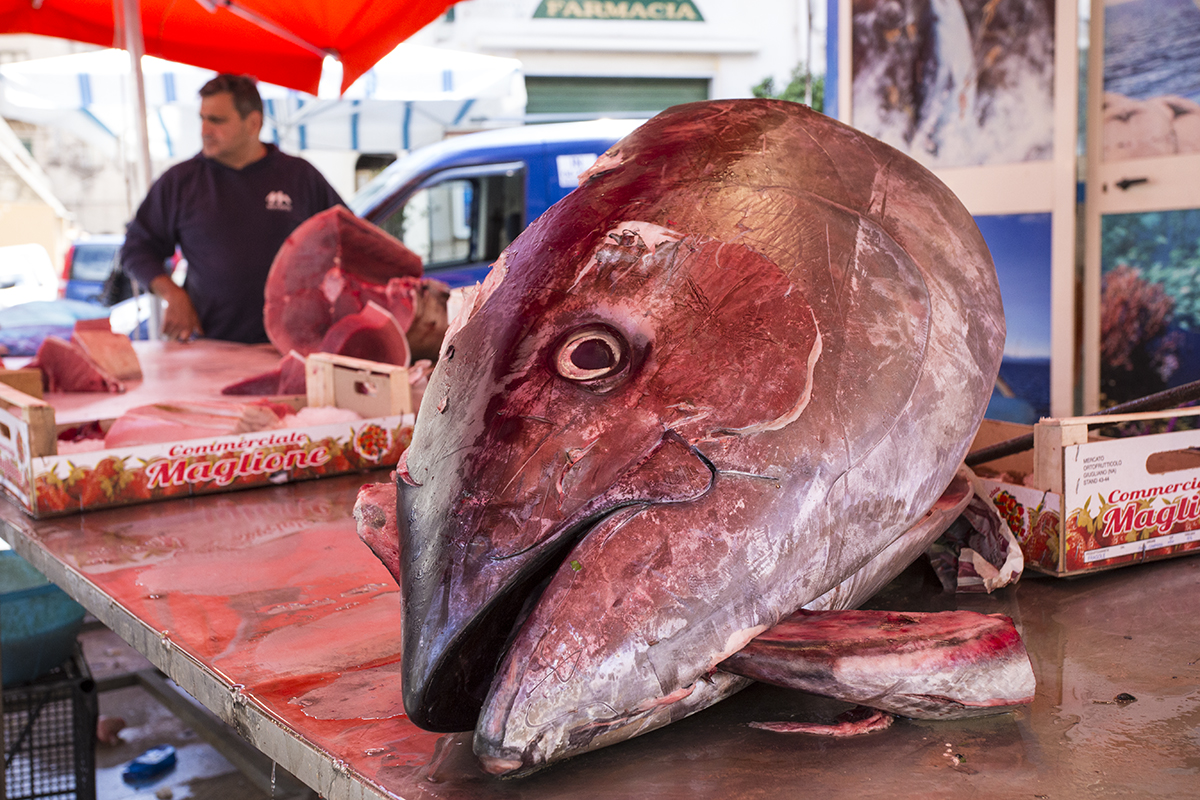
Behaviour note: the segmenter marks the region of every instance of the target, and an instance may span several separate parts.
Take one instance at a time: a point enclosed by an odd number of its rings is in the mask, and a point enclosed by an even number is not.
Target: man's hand
[[[162,334],[168,338],[184,342],[204,334],[197,314],[185,290],[176,285],[167,275],[159,275],[151,283],[151,291],[165,301],[167,305],[163,317]]]

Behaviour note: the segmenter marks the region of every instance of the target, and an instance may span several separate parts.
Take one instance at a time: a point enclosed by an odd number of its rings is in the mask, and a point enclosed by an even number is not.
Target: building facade
[[[464,0],[413,38],[421,44],[520,59],[524,66],[528,100],[526,121],[545,121],[611,115],[635,116],[655,113],[673,104],[697,100],[751,96],[753,87],[770,77],[778,88],[789,82],[793,68],[809,66],[812,73],[824,73],[825,0],[756,0],[744,4],[723,0]]]

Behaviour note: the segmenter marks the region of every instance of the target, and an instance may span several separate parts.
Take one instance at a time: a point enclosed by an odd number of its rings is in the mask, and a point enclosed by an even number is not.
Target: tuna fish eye
[[[602,382],[623,372],[628,362],[628,345],[617,332],[607,326],[593,325],[573,331],[559,345],[555,358],[555,366],[560,375],[569,380],[583,383]]]

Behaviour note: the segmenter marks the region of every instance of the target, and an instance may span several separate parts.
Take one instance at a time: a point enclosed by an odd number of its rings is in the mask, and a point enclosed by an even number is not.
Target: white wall
[[[440,18],[411,40],[423,44],[521,59],[527,76],[657,77],[710,78],[712,98],[746,97],[760,80],[771,75],[779,88],[787,84],[793,67],[807,58],[809,40],[813,45],[814,72],[824,73],[825,0],[811,0],[815,34],[809,37],[806,0],[758,0],[749,3],[724,0],[693,0],[703,16],[704,22],[583,19],[533,19],[540,0],[465,0],[455,6],[453,23]]]

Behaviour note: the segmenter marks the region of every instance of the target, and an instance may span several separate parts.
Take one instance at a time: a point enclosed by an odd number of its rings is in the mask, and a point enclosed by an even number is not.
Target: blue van
[[[120,249],[124,241],[124,235],[97,235],[75,241],[70,247],[64,259],[64,265],[58,296],[64,299],[104,304],[104,292],[106,282],[118,264]]]
[[[607,120],[514,127],[454,137],[416,151],[392,164],[354,195],[348,204],[353,212],[401,240],[423,259],[425,274],[457,287],[481,282],[500,252],[533,220],[577,186],[578,177],[598,156],[640,124],[641,120]]]

